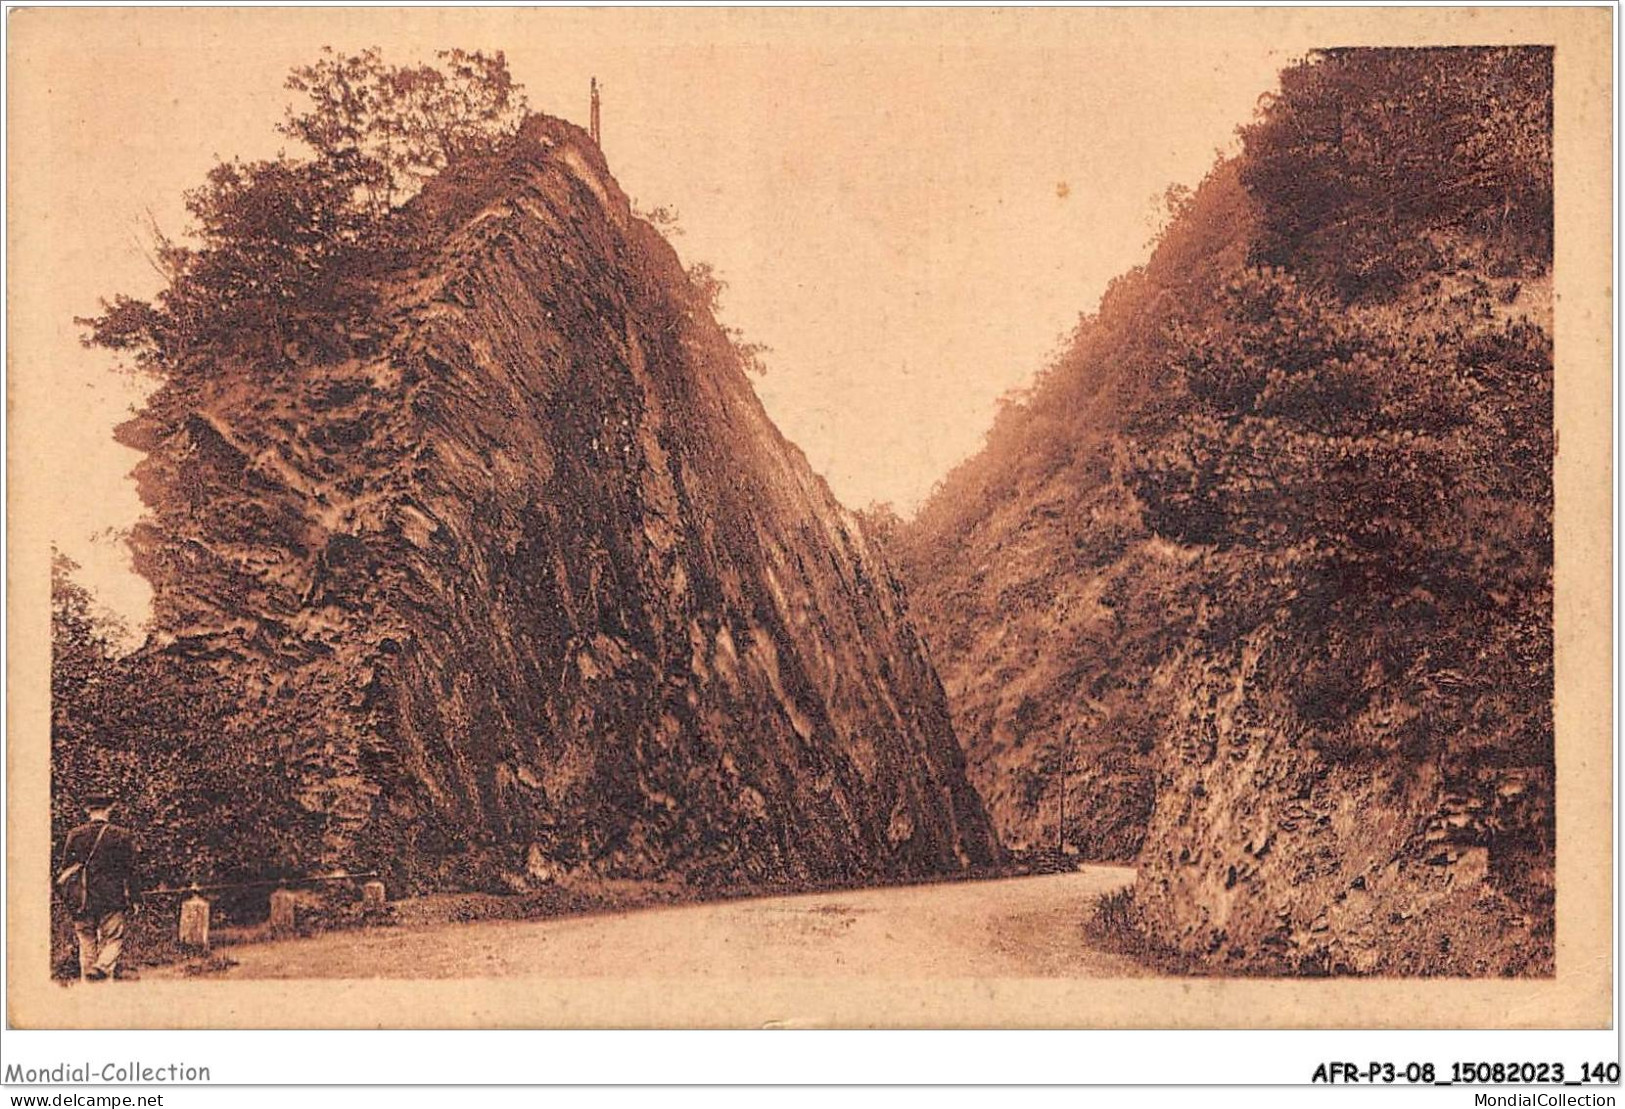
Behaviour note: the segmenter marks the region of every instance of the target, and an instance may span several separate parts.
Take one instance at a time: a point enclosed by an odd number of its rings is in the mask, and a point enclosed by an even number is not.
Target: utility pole
[[[595,75],[591,80],[590,121],[590,135],[595,145],[601,146],[601,113],[599,88]]]
[[[1064,729],[1060,775],[1060,788],[1058,834],[1058,850],[1061,855],[1065,856],[1065,822],[1067,783],[1072,733],[1070,725]]]

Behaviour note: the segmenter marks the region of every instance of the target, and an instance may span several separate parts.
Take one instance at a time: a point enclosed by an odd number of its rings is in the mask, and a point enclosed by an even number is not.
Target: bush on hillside
[[[80,319],[87,345],[134,353],[140,367],[170,376],[198,364],[200,350],[222,348],[268,367],[343,343],[365,322],[374,303],[376,280],[393,268],[407,242],[392,232],[391,216],[429,177],[463,160],[489,153],[515,132],[526,111],[522,90],[513,82],[502,53],[441,51],[433,64],[387,66],[376,49],[342,57],[328,48],[316,63],[293,69],[286,86],[309,99],[306,107],[289,106],[281,130],[310,149],[309,157],[219,163],[185,199],[191,221],[186,244],[158,235],[156,260],[168,283],[152,301],[117,295],[98,316]]]
[[[1244,129],[1243,181],[1264,212],[1252,253],[1255,264],[1287,265],[1316,280],[1330,281],[1345,298],[1386,297],[1445,260],[1453,240],[1469,240],[1483,248],[1491,266],[1501,274],[1544,271],[1552,250],[1552,50],[1548,47],[1329,49],[1282,73],[1281,90],[1254,124]]]

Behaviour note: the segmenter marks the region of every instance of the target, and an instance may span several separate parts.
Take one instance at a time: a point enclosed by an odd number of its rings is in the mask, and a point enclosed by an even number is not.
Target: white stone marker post
[[[179,932],[179,941],[182,946],[205,950],[209,948],[209,926],[210,906],[208,901],[195,894],[182,902],[180,909]]]

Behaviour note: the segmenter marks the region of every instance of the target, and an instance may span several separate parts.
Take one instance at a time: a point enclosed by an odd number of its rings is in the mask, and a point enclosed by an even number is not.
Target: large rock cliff
[[[261,362],[203,349],[121,434],[148,455],[136,473],[150,516],[134,536],[138,567],[154,582],[156,622],[167,651],[210,663],[293,770],[300,805],[323,830],[302,852],[308,864],[382,867],[414,887],[520,888],[576,871],[697,883],[855,881],[939,874],[993,861],[999,848],[964,766],[942,693],[884,559],[761,409],[733,348],[666,241],[634,215],[594,144],[577,127],[533,116],[503,153],[444,172],[400,215],[418,242],[412,262],[381,283],[378,312],[362,332],[288,345],[286,360]]]

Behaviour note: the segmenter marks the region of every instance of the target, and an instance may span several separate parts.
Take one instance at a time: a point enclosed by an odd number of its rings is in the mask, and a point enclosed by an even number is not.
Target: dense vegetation
[[[114,646],[117,624],[98,612],[88,591],[75,579],[76,564],[58,552],[52,566],[52,827],[54,844],[84,818],[83,798],[110,789],[119,800],[118,820],[139,829],[148,885],[204,883],[297,874],[293,855],[312,830],[302,824],[292,803],[293,780],[276,752],[274,737],[258,734],[234,718],[227,688],[213,672],[193,661],[147,648],[121,655]]]
[[[898,542],[978,780],[1005,832],[1048,839],[1058,812],[1058,753],[1072,747],[1067,839],[1102,854],[1132,855],[1148,826],[1139,894],[1145,925],[1184,953],[1261,969],[1395,969],[1479,973],[1550,965],[1552,642],[1551,56],[1546,49],[1328,50],[1291,69],[1242,137],[1244,149],[1181,203],[1148,266],[1118,281],[1029,399],[1004,414],[982,454],[955,472]],[[1324,913],[1345,911],[1351,888],[1415,901],[1381,953],[1352,952],[1367,918],[1328,941]],[[1441,868],[1476,859],[1485,851],[1495,908],[1428,916]]]
[[[953,471],[895,542],[916,615],[931,643],[976,781],[1009,843],[1024,847],[1056,847],[1064,840],[1087,858],[1123,861],[1136,857],[1154,799],[1151,748],[1168,727],[1169,695],[1156,670],[1181,641],[1197,601],[1187,586],[1190,555],[1152,536],[1130,481],[1131,423],[1153,439],[1159,422],[1176,425],[1183,411],[1167,368],[1180,326],[1198,327],[1211,290],[1244,268],[1252,207],[1231,163],[1218,166],[1193,194],[1179,200],[1149,264],[1113,281],[1097,312],[1081,320],[1067,349],[1040,377],[1027,399],[1004,407],[981,452]]]
[[[1180,954],[1244,969],[1487,973],[1549,968],[1552,928],[1552,636],[1551,57],[1549,49],[1327,50],[1294,67],[1242,136],[1244,151],[1182,195],[1148,265],[1118,280],[1028,396],[1004,410],[981,454],[955,471],[911,525],[877,509],[870,529],[897,552],[950,698],[972,773],[1004,835],[1020,847],[1065,843],[1094,858],[1142,860],[1131,917]],[[128,352],[167,383],[126,439],[145,450],[186,441],[249,487],[266,478],[198,411],[196,378],[210,369],[270,377],[345,358],[375,341],[380,285],[421,247],[419,185],[489,150],[511,132],[523,104],[499,56],[449,53],[434,67],[390,68],[372,52],[296,70],[290,86],[312,101],[285,124],[309,155],[218,166],[187,202],[195,220],[190,245],[159,244],[170,285],[150,302],[119,297],[88,324],[90,342]],[[340,580],[364,592],[369,567],[346,536],[313,550],[267,495],[235,527],[311,557],[307,595],[268,575],[221,575],[209,599],[170,589],[161,620],[177,637],[120,659],[63,562],[54,577],[54,814],[60,835],[87,788],[121,786],[151,840],[158,877],[185,881],[289,869],[323,830],[305,827],[280,739],[239,728],[218,679],[231,654],[192,655],[185,633],[262,590],[289,614]],[[312,458],[364,447],[383,425],[344,415],[370,385],[310,378],[298,395],[330,414]],[[148,574],[180,581],[197,552],[171,538],[146,544]],[[234,630],[262,653],[295,636],[270,619]],[[703,267],[689,278],[703,305],[721,290]],[[229,696],[289,699],[272,685]],[[299,704],[277,706],[303,729]]]
[[[601,878],[688,882],[694,890],[942,874],[994,862],[998,844],[964,770],[939,684],[899,607],[898,588],[822,483],[772,426],[744,376],[761,354],[712,318],[723,283],[704,265],[685,271],[660,232],[636,216],[590,135],[565,121],[532,114],[512,136],[506,70],[470,68],[466,92],[415,99],[422,88],[462,87],[362,55],[296,72],[293,87],[316,105],[289,118],[309,157],[218,169],[192,200],[195,245],[172,253],[171,284],[151,302],[118,301],[88,324],[90,342],[129,352],[162,383],[117,436],[144,456],[133,473],[147,511],[130,536],[136,570],[154,585],[152,638],[128,661],[91,651],[93,668],[139,708],[140,721],[115,718],[65,662],[56,792],[64,814],[90,784],[123,788],[135,823],[184,829],[159,838],[160,876],[190,880],[376,869],[397,895],[443,889],[506,892]]]
[[[184,243],[158,234],[156,258],[168,284],[152,301],[117,295],[98,317],[83,319],[89,344],[133,352],[142,367],[170,377],[226,345],[266,367],[303,356],[344,349],[365,331],[376,303],[377,281],[398,267],[420,239],[420,228],[399,210],[430,179],[450,166],[489,153],[515,132],[527,112],[523,91],[512,79],[502,52],[440,51],[434,64],[389,66],[376,48],[345,57],[328,48],[316,63],[293,70],[286,85],[309,103],[288,106],[280,131],[306,148],[305,155],[219,163],[185,199],[192,220]]]
[[[1261,221],[1253,239],[1252,262],[1286,266],[1354,301],[1391,296],[1409,282],[1456,267],[1463,248],[1493,276],[1544,269],[1552,250],[1552,112],[1550,51],[1536,48],[1473,51],[1340,49],[1320,52],[1311,63],[1283,72],[1280,92],[1256,122],[1243,129],[1242,181],[1260,203]]]
[[[1448,51],[1335,51],[1284,76],[1282,94],[1246,132],[1242,177],[1261,214],[1250,267],[1227,283],[1202,327],[1176,328],[1169,368],[1175,372],[1177,423],[1154,423],[1139,434],[1130,481],[1156,536],[1245,564],[1263,612],[1286,609],[1307,646],[1298,707],[1326,743],[1336,745],[1339,723],[1396,682],[1426,703],[1426,714],[1386,738],[1415,754],[1488,744],[1483,756],[1524,764],[1551,759],[1552,346],[1543,314],[1528,295],[1547,278],[1551,248],[1550,58],[1539,50]]]

